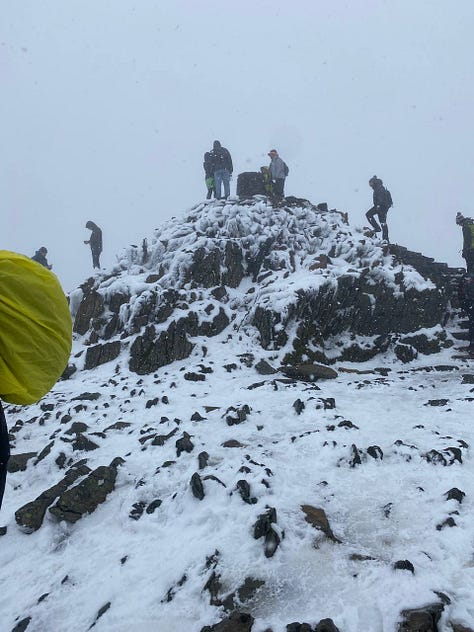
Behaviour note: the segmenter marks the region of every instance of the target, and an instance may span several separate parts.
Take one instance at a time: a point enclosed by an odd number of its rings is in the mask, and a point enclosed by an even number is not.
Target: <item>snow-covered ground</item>
[[[452,369],[431,370],[432,365],[454,365],[447,352],[403,367],[388,356],[354,368],[368,371],[380,366],[389,370],[364,374],[339,372],[337,380],[283,384],[280,376],[260,376],[238,356],[249,351],[272,362],[271,354],[217,337],[205,361],[200,352],[153,375],[138,378],[122,363],[118,371],[107,365],[58,384],[41,404],[55,404],[49,417],[38,405],[8,415],[10,427],[20,418],[25,423],[16,436],[15,452],[40,452],[56,430],[60,431],[48,457],[20,472],[9,475],[1,522],[9,527],[0,541],[2,631],[13,628],[16,618],[32,617],[27,632],[87,630],[104,604],[111,604],[94,628],[103,631],[152,630],[198,632],[202,626],[221,620],[223,611],[211,605],[209,592],[203,589],[213,570],[220,575],[223,596],[237,589],[248,576],[265,582],[244,608],[256,618],[253,630],[283,632],[287,623],[297,620],[313,623],[329,616],[344,632],[394,630],[401,610],[439,601],[434,590],[449,596],[440,630],[449,630],[447,620],[473,626],[472,589],[474,585],[472,538],[474,483],[472,457],[468,446],[474,442],[472,384],[463,383],[463,375],[474,371],[467,362]],[[115,489],[95,512],[71,525],[47,515],[40,530],[26,535],[15,525],[14,512],[64,476],[54,461],[61,451],[77,460],[86,455],[89,467],[107,465],[117,456],[124,458]],[[262,541],[253,538],[253,525],[268,506],[276,509],[281,544],[272,558],[265,557]],[[100,447],[85,454],[72,452],[71,444],[60,441],[71,423],[59,423],[66,413],[89,426],[85,434]],[[300,507],[305,504],[323,508],[340,543],[332,542],[306,522]],[[442,451],[450,447],[461,448],[462,461],[443,466],[422,458],[431,450]],[[135,502],[149,503],[158,498],[163,502],[151,515],[145,512],[137,521],[128,517]],[[226,409],[246,404],[251,412],[242,424],[226,424]],[[139,439],[149,433],[167,434],[177,426],[177,433],[160,447]],[[190,478],[198,470],[203,480],[205,499],[199,500],[191,493]],[[256,504],[245,504],[235,486],[239,480],[247,480]],[[195,448],[177,457],[175,442],[187,431]],[[183,379],[186,372],[211,370],[202,382]],[[453,486],[466,493],[461,504],[444,496]],[[70,401],[85,391],[101,393],[96,401]],[[416,572],[392,569],[397,560],[410,560]],[[361,464],[350,467],[352,443],[361,451]],[[197,455],[204,450],[209,454],[208,466],[199,471]],[[368,446],[380,446],[384,459],[375,459],[367,454]],[[131,424],[124,430],[104,430],[120,420]],[[292,404],[299,398],[306,406],[299,416]],[[451,515],[457,526],[437,529]],[[322,399],[334,398],[336,407],[324,409]],[[215,563],[209,568],[205,561],[217,551]],[[148,409],[145,402],[156,397],[161,401]],[[444,406],[429,405],[430,400],[448,400]],[[222,447],[231,438],[243,445]],[[86,404],[86,409],[74,412],[76,404]],[[190,420],[197,411],[203,420]]]
[[[367,267],[374,279],[397,288],[394,278],[402,269],[362,230],[348,228],[341,213],[316,214],[310,207],[275,211],[263,200],[251,207],[231,201],[198,205],[183,219],[171,220],[149,240],[149,261],[143,266],[138,248],[122,253],[114,270],[96,274],[96,283],[105,299],[120,291],[131,297],[120,309],[122,353],[116,360],[90,370],[79,370],[33,407],[6,407],[8,425],[14,435],[12,454],[32,453],[24,470],[9,473],[0,523],[8,528],[0,538],[0,631],[83,632],[93,626],[97,632],[196,632],[225,618],[224,601],[244,585],[256,588],[239,608],[256,618],[251,632],[285,632],[287,623],[332,619],[341,632],[395,632],[402,610],[444,602],[439,631],[450,632],[452,622],[474,628],[474,569],[473,540],[474,506],[473,445],[474,368],[471,362],[455,358],[455,347],[402,364],[391,350],[366,363],[335,362],[336,378],[311,382],[257,371],[261,359],[278,369],[288,348],[263,350],[248,315],[258,301],[283,314],[300,288],[314,288]],[[129,371],[128,344],[136,333],[130,325],[143,300],[169,287],[196,294],[192,309],[212,303],[210,289],[195,289],[185,281],[196,249],[237,239],[252,256],[270,235],[274,238],[273,256],[280,262],[252,294],[253,281],[246,275],[238,288],[229,288],[226,309],[232,324],[213,338],[194,336],[191,356],[143,376]],[[28,533],[15,522],[16,511],[62,480],[69,467],[86,458],[89,470],[108,465],[120,456],[115,488],[93,512],[74,522],[58,521],[48,509],[41,528]],[[254,525],[271,507],[277,512],[272,535],[280,544],[269,558],[262,538],[254,538]],[[325,511],[334,538],[306,521],[303,504]],[[404,265],[405,286],[421,291],[434,285]],[[77,335],[71,359],[82,369],[85,336]],[[317,255],[331,253],[328,268],[309,270]],[[75,313],[83,295],[81,289],[71,295],[71,308]],[[161,270],[158,285],[145,282],[150,271]],[[200,481],[205,496],[198,499]]]

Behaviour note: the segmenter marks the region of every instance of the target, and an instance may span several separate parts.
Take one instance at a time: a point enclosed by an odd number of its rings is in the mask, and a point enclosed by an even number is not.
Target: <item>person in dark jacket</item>
[[[462,309],[468,317],[469,321],[469,340],[468,355],[472,358],[474,358],[474,274],[468,272],[461,280],[459,286],[458,293],[460,305]]]
[[[467,272],[474,275],[474,220],[471,218],[464,217],[459,211],[456,216],[456,223],[462,227],[463,241],[462,257],[465,259]]]
[[[100,263],[99,258],[102,251],[102,232],[100,228],[92,221],[88,221],[86,224],[86,228],[92,231],[89,240],[84,241],[84,244],[89,244],[91,249],[92,256],[93,268],[100,268]]]
[[[46,247],[41,247],[36,251],[34,256],[30,258],[37,262],[45,267],[49,270],[53,269],[52,268],[52,265],[48,264],[48,262],[46,256],[48,251],[47,251]]]
[[[211,153],[211,159],[212,159],[215,194],[216,199],[221,199],[221,189],[223,183],[224,189],[224,197],[227,198],[230,194],[230,177],[232,176],[233,166],[230,152],[224,147],[222,147],[220,141],[215,140],[213,144],[213,149]]]
[[[271,160],[269,167],[268,166],[272,183],[272,188],[274,196],[278,198],[284,198],[284,187],[285,179],[288,174],[288,167],[278,154],[277,149],[272,149],[268,154]]]
[[[388,242],[387,213],[391,205],[391,200],[390,195],[383,185],[383,181],[375,175],[369,180],[369,185],[373,190],[373,207],[365,215],[376,233],[382,231],[382,239]],[[381,226],[377,222],[374,215],[377,215]]]
[[[203,166],[205,174],[205,181],[207,189],[207,194],[206,199],[210,199],[215,192],[214,177],[214,167],[211,152],[206,152],[204,155],[204,159]]]
[[[10,454],[8,431],[5,417],[2,405],[0,404],[0,509],[1,507],[5,488],[7,472],[7,466]]]

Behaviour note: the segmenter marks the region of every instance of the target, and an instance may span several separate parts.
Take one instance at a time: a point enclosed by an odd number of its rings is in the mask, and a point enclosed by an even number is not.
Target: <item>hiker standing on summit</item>
[[[459,211],[456,216],[456,224],[462,227],[463,239],[463,245],[462,256],[466,262],[467,273],[474,274],[474,220],[471,218],[464,217]]]
[[[285,179],[288,175],[289,171],[288,167],[284,161],[280,157],[276,149],[272,149],[268,154],[271,160],[269,167],[270,176],[272,181],[273,194],[278,198],[284,198],[284,187]]]
[[[102,251],[102,232],[100,228],[92,221],[88,221],[85,227],[92,231],[89,240],[85,240],[84,244],[89,244],[91,249],[93,268],[100,268],[100,263],[99,258]]]
[[[388,237],[387,214],[389,209],[393,204],[390,192],[383,186],[383,181],[375,175],[369,180],[369,185],[373,190],[373,207],[365,215],[376,233],[382,231],[382,239],[388,242]],[[377,215],[381,225],[381,227],[377,222],[374,216]]]
[[[214,186],[216,199],[221,199],[221,186],[224,185],[224,197],[227,198],[230,194],[230,177],[232,176],[233,166],[230,152],[224,147],[222,147],[220,141],[215,140],[213,144],[213,149],[210,153],[213,167]]]

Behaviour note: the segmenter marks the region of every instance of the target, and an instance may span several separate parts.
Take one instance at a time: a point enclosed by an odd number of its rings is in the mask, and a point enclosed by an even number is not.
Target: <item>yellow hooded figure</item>
[[[3,250],[0,254],[0,399],[15,404],[30,404],[39,400],[52,388],[67,366],[72,344],[72,323],[68,303],[57,277],[45,267],[23,255]]]

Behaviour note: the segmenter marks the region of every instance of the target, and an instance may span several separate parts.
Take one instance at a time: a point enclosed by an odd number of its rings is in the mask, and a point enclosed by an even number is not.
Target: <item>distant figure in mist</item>
[[[100,263],[99,259],[102,251],[102,232],[100,228],[92,221],[88,221],[85,227],[92,231],[89,240],[84,241],[84,244],[89,244],[91,249],[93,268],[100,268]]]
[[[284,187],[285,179],[288,175],[289,171],[288,167],[279,155],[276,149],[272,149],[268,154],[271,161],[269,167],[268,167],[272,184],[273,195],[278,198],[284,198]]]
[[[388,237],[387,214],[389,209],[393,204],[390,192],[383,186],[383,181],[375,175],[369,180],[369,185],[373,190],[373,207],[365,215],[376,233],[382,231],[382,239],[388,242],[389,238]],[[380,226],[374,217],[377,215],[380,223]]]
[[[204,154],[204,159],[203,166],[205,174],[205,181],[207,189],[207,194],[206,199],[210,199],[215,192],[214,173],[214,168],[211,151]]]
[[[46,256],[48,252],[46,248],[46,247],[43,246],[38,249],[35,253],[35,255],[31,257],[31,259],[37,262],[49,270],[51,270],[53,266],[49,264],[47,260]]]
[[[216,199],[221,199],[221,195],[222,183],[224,187],[224,197],[227,198],[230,194],[230,180],[233,170],[233,166],[230,152],[224,147],[222,147],[220,141],[215,140],[213,144],[213,149],[210,153],[212,162],[214,182],[215,194]]]
[[[462,227],[463,241],[462,257],[465,259],[467,272],[472,275],[474,275],[474,220],[468,217],[464,217],[459,211],[456,216],[456,224]]]

